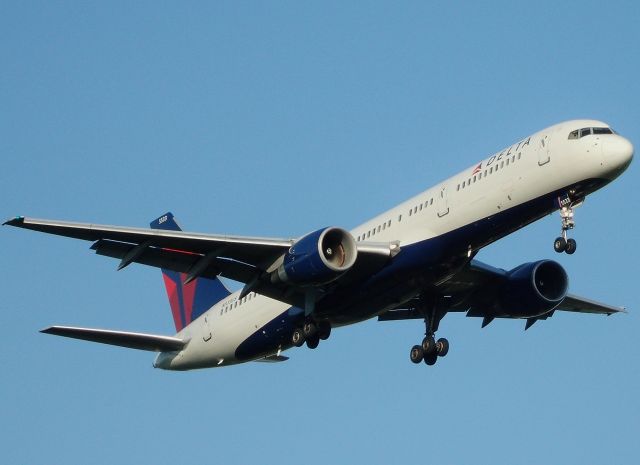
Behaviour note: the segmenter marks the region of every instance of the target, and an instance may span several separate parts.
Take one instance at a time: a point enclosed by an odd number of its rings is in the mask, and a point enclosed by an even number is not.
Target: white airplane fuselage
[[[628,167],[633,155],[632,144],[618,134],[591,134],[584,137],[569,138],[571,132],[585,128],[610,128],[606,123],[592,120],[573,120],[549,127],[517,142],[353,229],[351,233],[357,242],[396,242],[401,250],[389,265],[363,283],[334,295],[317,310],[336,327],[372,318],[411,299],[427,285],[436,285],[454,272],[481,248],[559,208],[558,197],[567,196],[577,202],[616,178]],[[160,353],[153,364],[158,368],[176,370],[223,366],[259,359],[290,348],[289,336],[292,328],[304,315],[304,310],[253,292],[239,301],[239,291],[228,296],[180,331],[176,337],[190,341],[182,351]]]

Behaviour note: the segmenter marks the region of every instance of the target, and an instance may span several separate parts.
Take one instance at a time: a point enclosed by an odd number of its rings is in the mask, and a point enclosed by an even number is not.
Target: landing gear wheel
[[[430,366],[434,365],[436,362],[438,357],[437,353],[434,352],[433,354],[425,354],[424,359],[424,363]]]
[[[437,340],[436,345],[436,351],[438,356],[442,357],[446,356],[449,350],[449,343],[447,339],[445,338],[441,338]]]
[[[315,323],[311,321],[307,321],[303,326],[303,330],[305,338],[310,338],[316,334],[317,332],[317,327]]]
[[[300,347],[304,344],[305,340],[304,334],[302,329],[300,328],[296,328],[293,333],[292,336],[291,340],[294,346],[299,347]]]
[[[576,241],[573,239],[568,239],[566,243],[566,245],[565,252],[570,255],[574,253],[576,251],[577,245]]]
[[[318,334],[321,340],[325,340],[328,339],[331,333],[331,324],[327,321],[323,321],[318,324]]]
[[[319,338],[317,335],[314,335],[306,340],[307,347],[310,349],[314,349],[318,347],[320,339]]]
[[[410,359],[413,363],[418,364],[422,361],[423,361],[424,355],[423,348],[419,345],[414,345],[411,350],[410,353]]]
[[[423,339],[422,344],[422,349],[425,357],[428,355],[435,354],[436,352],[436,344],[433,336],[429,335]]]
[[[564,239],[564,237],[559,237],[555,239],[554,244],[554,249],[557,253],[561,253],[565,251],[567,247],[567,240]]]

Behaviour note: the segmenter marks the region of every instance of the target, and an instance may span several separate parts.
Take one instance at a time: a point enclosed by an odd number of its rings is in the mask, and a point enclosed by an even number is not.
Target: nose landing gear
[[[577,248],[577,244],[575,240],[571,238],[567,238],[567,231],[575,228],[574,214],[573,210],[582,204],[584,200],[580,200],[576,202],[571,202],[567,196],[564,198],[559,198],[558,201],[561,206],[559,214],[560,213],[562,227],[561,228],[561,236],[556,238],[554,241],[554,250],[559,253],[565,252],[570,255],[574,253]]]

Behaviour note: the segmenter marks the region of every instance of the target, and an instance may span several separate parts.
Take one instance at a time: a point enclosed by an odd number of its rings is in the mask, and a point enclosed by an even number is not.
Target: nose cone
[[[614,136],[616,137],[607,138],[603,145],[603,152],[605,160],[612,166],[621,172],[627,168],[631,162],[634,152],[634,148],[630,141],[620,136]]]

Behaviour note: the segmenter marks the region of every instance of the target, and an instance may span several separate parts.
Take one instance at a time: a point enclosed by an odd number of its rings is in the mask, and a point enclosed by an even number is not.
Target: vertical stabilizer
[[[174,320],[176,330],[179,331],[201,315],[215,304],[229,295],[230,293],[219,279],[197,278],[185,284],[184,283],[187,278],[187,274],[165,269],[161,269]],[[180,231],[181,229],[170,211],[150,223],[150,228],[157,229]]]

